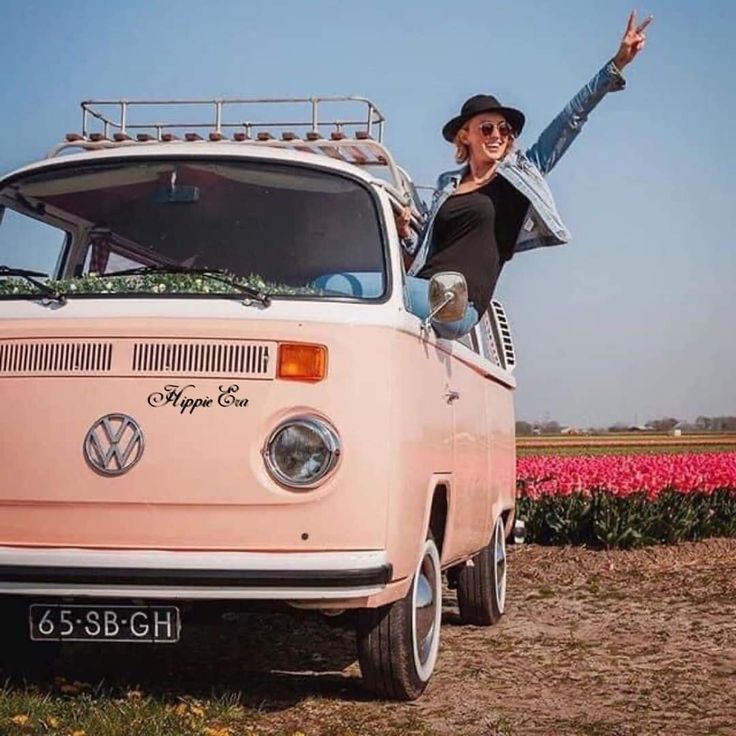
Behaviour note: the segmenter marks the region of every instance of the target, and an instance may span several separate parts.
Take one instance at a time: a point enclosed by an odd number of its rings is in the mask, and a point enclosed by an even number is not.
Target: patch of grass
[[[538,588],[535,592],[534,598],[543,599],[552,598],[556,597],[556,593],[550,586],[544,585]]]
[[[165,736],[176,734],[183,736],[233,736],[236,727],[255,727],[257,719],[250,715],[240,706],[236,695],[226,695],[205,701],[183,697],[169,702],[160,700],[136,691],[119,694],[100,690],[70,695],[42,691],[35,687],[14,688],[7,684],[0,690],[0,732],[9,736],[16,734],[84,734],[88,736]]]
[[[416,736],[437,736],[436,730],[421,721],[419,715],[402,709],[388,713],[385,704],[347,704],[337,710],[331,701],[308,697],[298,705],[275,712],[268,707],[256,708],[243,705],[238,693],[230,692],[206,698],[195,698],[187,695],[153,696],[134,690],[119,692],[98,687],[84,687],[75,695],[63,694],[58,686],[45,691],[37,686],[14,687],[7,683],[0,690],[0,735],[7,736],[268,736],[274,734],[336,736],[383,736],[397,733]]]

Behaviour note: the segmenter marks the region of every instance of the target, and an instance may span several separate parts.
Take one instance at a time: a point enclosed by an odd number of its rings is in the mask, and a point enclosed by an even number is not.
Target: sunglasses
[[[500,138],[508,138],[514,135],[514,128],[506,122],[495,123],[488,121],[482,123],[478,126],[478,130],[484,138],[490,138],[493,136],[494,130],[497,130]]]

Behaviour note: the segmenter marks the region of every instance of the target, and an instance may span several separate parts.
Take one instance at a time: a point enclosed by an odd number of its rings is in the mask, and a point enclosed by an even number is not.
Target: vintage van
[[[216,600],[225,611],[252,599],[345,614],[355,627],[364,684],[380,697],[411,700],[423,691],[435,667],[440,639],[443,575],[457,592],[463,622],[489,626],[505,611],[506,537],[514,521],[515,485],[513,348],[503,309],[495,302],[474,331],[461,341],[444,341],[406,308],[403,285],[406,276],[393,212],[410,202],[416,229],[427,212],[410,180],[381,142],[384,118],[368,100],[312,98],[286,101],[215,100],[165,104],[111,101],[83,103],[83,127],[45,158],[0,179],[0,620],[0,656],[3,668],[50,661],[59,648],[79,641],[173,643],[186,633],[191,612]],[[273,112],[307,105],[302,122],[254,121],[252,105]],[[360,106],[358,113],[327,116],[327,104]],[[194,107],[199,122],[182,123],[178,111]],[[464,298],[449,290],[446,302]],[[211,127],[200,122],[212,110]]]

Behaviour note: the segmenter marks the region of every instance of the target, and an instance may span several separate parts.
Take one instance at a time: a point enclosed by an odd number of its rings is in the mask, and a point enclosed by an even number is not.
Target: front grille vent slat
[[[132,352],[132,372],[140,374],[242,376],[267,379],[273,378],[270,357],[276,349],[274,344],[260,343],[217,342],[166,342],[139,342],[134,345]]]
[[[75,375],[91,373],[104,373],[111,371],[112,361],[112,343],[88,342],[17,340],[0,341],[0,375],[46,375],[63,373]]]

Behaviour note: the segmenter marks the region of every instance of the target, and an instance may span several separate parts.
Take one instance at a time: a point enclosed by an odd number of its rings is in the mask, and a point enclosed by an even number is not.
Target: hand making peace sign
[[[613,60],[617,68],[621,70],[634,59],[634,58],[643,48],[645,44],[646,38],[644,31],[654,18],[651,15],[645,18],[643,22],[637,26],[636,23],[636,11],[632,10],[629,16],[626,29],[617,52]]]

